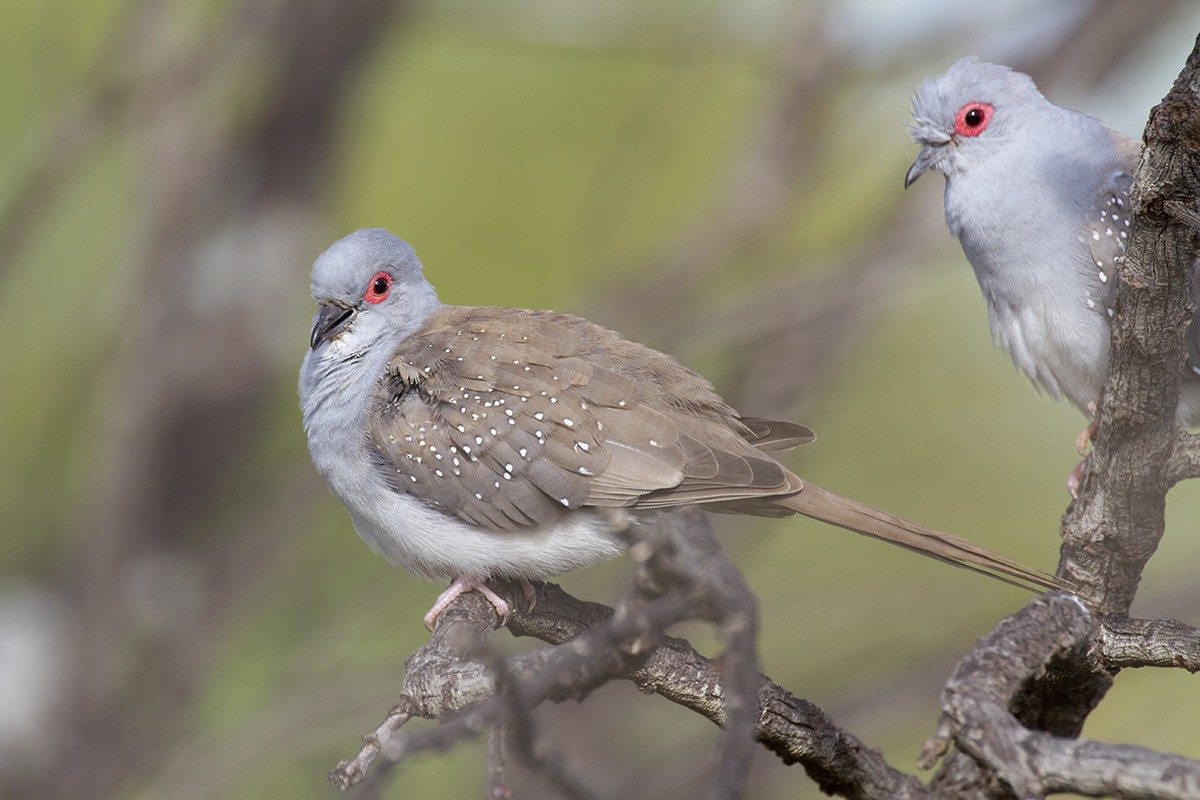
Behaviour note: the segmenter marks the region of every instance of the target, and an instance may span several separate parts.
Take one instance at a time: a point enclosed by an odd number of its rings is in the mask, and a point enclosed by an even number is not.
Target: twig
[[[360,763],[379,753],[369,781],[376,785],[382,772],[418,752],[448,747],[498,724],[528,724],[528,715],[515,713],[512,702],[527,710],[547,700],[581,699],[598,686],[617,677],[631,680],[645,693],[657,693],[724,726],[710,791],[715,798],[741,797],[755,738],[789,763],[800,762],[824,789],[854,798],[916,798],[926,796],[920,782],[889,767],[880,755],[834,725],[819,709],[758,675],[753,638],[755,611],[740,573],[723,557],[700,512],[672,515],[665,524],[636,532],[642,540],[633,547],[639,578],[615,611],[601,605],[579,601],[552,584],[539,585],[534,609],[518,602],[507,626],[515,636],[535,636],[556,646],[505,659],[501,670],[480,661],[472,640],[491,631],[497,619],[488,602],[470,592],[445,611],[430,641],[408,660],[403,691],[419,715],[444,720],[439,728],[402,737],[375,733],[352,763]],[[721,670],[682,640],[663,636],[664,627],[689,617],[713,620],[727,645]],[[547,760],[536,752],[536,739],[529,730],[514,734],[518,751],[539,768]],[[518,584],[498,581],[492,588],[515,601],[522,593]],[[584,793],[569,776],[558,776],[559,789],[569,786]]]
[[[1166,200],[1163,205],[1164,209],[1170,217],[1195,231],[1200,232],[1200,213],[1188,204],[1178,200]]]
[[[880,754],[834,724],[820,709],[764,677],[759,679],[756,724],[756,740],[787,763],[800,763],[825,791],[850,798],[925,798],[928,793],[918,780],[890,767]],[[721,670],[682,639],[667,637],[645,654],[641,665],[612,676],[631,680],[643,693],[658,694],[719,724],[725,719]],[[508,626],[515,636],[531,636],[555,645],[574,644],[592,628],[603,629],[615,612],[606,606],[576,599],[552,584],[539,585],[536,608],[530,612],[518,603]],[[410,672],[405,681],[406,691],[419,684],[421,695],[411,699],[425,716],[450,717],[465,702],[480,702],[479,693],[493,697],[499,683],[476,674],[477,665],[433,665],[426,671],[419,666],[424,660],[419,650],[408,662]],[[497,617],[485,599],[469,592],[446,611],[437,631],[423,649],[445,647],[445,639],[464,626],[477,630],[490,629]],[[386,760],[374,764],[366,782],[377,779],[394,758],[456,742],[464,735],[476,735],[500,715],[495,704],[468,723],[456,718],[457,731],[443,739],[399,742],[389,736]],[[510,658],[507,669],[516,680],[555,673],[558,663],[550,660],[557,647]],[[545,700],[587,694],[572,677],[563,688],[560,674]],[[499,583],[492,588],[515,604],[522,596],[519,584]],[[635,642],[645,635],[639,625],[624,631]],[[679,615],[682,607],[673,607],[667,616]],[[527,704],[539,700],[531,693],[526,695]],[[413,669],[426,673],[414,681]],[[463,691],[463,676],[472,689]],[[597,642],[601,651],[612,646]]]
[[[394,735],[416,714],[417,708],[408,697],[402,697],[399,703],[392,707],[383,721],[372,733],[363,737],[363,747],[353,759],[340,761],[330,775],[330,781],[337,789],[345,789],[358,783],[365,777],[368,767],[386,743],[390,742]]]
[[[469,659],[453,660],[451,641],[461,636],[463,626],[475,630],[483,619],[494,625],[495,613],[482,597],[469,592],[444,612],[432,639],[409,660],[405,683],[406,699],[414,704],[419,715],[443,719],[441,726],[404,737],[393,736],[378,742],[377,754],[380,764],[398,765],[414,754],[431,750],[444,750],[463,740],[476,737],[495,724],[509,721],[505,713],[509,700],[493,673],[480,662]],[[614,615],[609,623],[591,630],[558,647],[543,649],[507,659],[508,685],[520,685],[521,701],[529,708],[547,700],[581,699],[605,682],[635,668],[647,655],[641,648],[649,632],[686,617],[686,605],[678,595],[670,595],[652,602],[644,609]],[[465,674],[471,691],[462,691],[461,677]],[[473,691],[489,692],[481,701]],[[454,661],[454,669],[446,669],[446,660]],[[414,694],[410,694],[414,686],[422,687]],[[351,763],[362,759],[362,751]]]
[[[488,738],[486,779],[484,797],[488,800],[510,800],[511,792],[505,780],[504,772],[505,764],[504,751],[505,725],[497,725],[492,728]]]
[[[1152,667],[1181,668],[1193,673],[1200,672],[1200,629],[1175,620],[1150,620],[1111,617],[1103,620],[1096,643],[1099,656],[1111,671],[1123,668]]]
[[[1167,469],[1168,478],[1172,485],[1183,480],[1200,477],[1200,435],[1185,432],[1181,432],[1172,450]]]
[[[698,509],[690,508],[673,513],[669,524],[659,524],[641,534],[644,540],[633,547],[633,555],[639,566],[639,582],[648,587],[681,593],[687,598],[693,614],[714,624],[723,644],[722,667],[723,732],[715,755],[716,774],[709,783],[710,795],[713,799],[741,797],[755,749],[755,719],[760,678],[757,657],[757,602],[737,567],[725,557],[713,534],[709,516]]]
[[[502,677],[503,692],[498,696],[503,722],[495,726],[493,730],[502,729],[510,732],[506,739],[512,745],[511,749],[520,759],[524,765],[556,788],[560,794],[569,800],[593,800],[598,797],[575,772],[570,766],[568,760],[542,737],[538,737],[531,713],[534,704],[526,695],[521,681],[512,679],[507,673],[503,659],[496,665]]]

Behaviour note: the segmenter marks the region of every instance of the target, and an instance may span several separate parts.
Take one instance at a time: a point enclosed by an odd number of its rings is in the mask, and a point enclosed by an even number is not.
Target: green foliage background
[[[731,3],[623,5],[624,23],[593,38],[522,28],[535,15],[518,2],[489,3],[486,12],[461,2],[414,11],[386,33],[341,107],[319,230],[309,230],[311,257],[336,237],[361,226],[385,226],[413,243],[447,303],[546,307],[592,315],[604,298],[637,305],[622,293],[712,203],[773,77],[766,65],[770,37],[736,36],[722,26]],[[818,484],[921,520],[1047,569],[1053,568],[1079,413],[1038,398],[990,343],[978,288],[952,239],[939,231],[910,280],[812,395],[790,411],[820,434],[788,463]],[[114,795],[125,798],[330,797],[324,774],[382,717],[398,690],[405,658],[426,638],[419,618],[438,590],[386,565],[361,545],[337,501],[321,492],[262,564],[209,651],[198,693],[179,707],[180,730],[168,753],[143,765]],[[115,127],[27,232],[28,245],[0,269],[0,314],[7,336],[0,410],[0,593],[29,584],[60,591],[65,564],[90,530],[79,514],[103,466],[95,460],[115,404],[125,402],[111,372],[131,320],[153,308],[169,285],[148,291],[131,269],[146,234],[145,159],[133,121]],[[899,766],[912,766],[922,740],[934,730],[939,688],[960,655],[1025,595],[805,520],[753,521],[719,518],[724,541],[762,600],[762,667],[776,681],[816,703]],[[805,144],[818,166],[780,225],[727,263],[704,299],[718,309],[792,270],[818,270],[863,241],[901,204],[918,204],[935,222],[941,208],[936,175],[904,195],[900,180],[914,152],[904,132],[911,86],[982,40],[967,38],[884,71],[867,59],[830,77],[842,83]],[[128,4],[107,0],[85,4],[9,3],[0,7],[0,197],[9,197],[60,115],[92,87],[95,66]],[[715,733],[709,724],[625,686],[610,686],[588,701],[539,713],[586,776],[628,772],[626,794],[691,796]],[[256,301],[286,306],[294,353],[265,381],[271,412],[254,427],[254,455],[210,501],[212,537],[252,492],[308,467],[293,386],[308,335],[307,261]],[[1177,673],[1126,673],[1084,733],[1200,757],[1195,680]],[[1146,575],[1136,613],[1200,620],[1198,491],[1184,486],[1171,495],[1169,533]],[[463,797],[481,793],[483,752],[474,745],[405,766],[386,796]],[[719,329],[676,354],[735,394],[736,355],[721,351]],[[807,778],[763,755],[752,786],[753,797],[819,796]],[[568,591],[602,602],[615,599],[627,581],[628,564],[621,561],[561,579]],[[181,41],[202,34],[226,4],[172,4],[173,32]],[[213,98],[254,109],[263,76],[249,69],[233,95]],[[683,632],[713,651],[710,633],[696,626]],[[165,687],[141,686],[129,692],[134,704]],[[1145,111],[1168,86],[1145,88]],[[651,317],[687,311],[650,307]]]

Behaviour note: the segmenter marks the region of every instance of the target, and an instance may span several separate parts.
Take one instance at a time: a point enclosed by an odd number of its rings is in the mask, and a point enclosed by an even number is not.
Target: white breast
[[[484,578],[491,576],[534,579],[545,579],[589,566],[599,561],[614,558],[626,550],[623,542],[614,534],[605,511],[585,509],[568,514],[556,523],[510,531],[487,530],[448,515],[418,499],[398,493],[381,482],[367,496],[374,499],[367,503],[348,504],[357,532],[374,551],[418,576],[429,579],[465,576]]]

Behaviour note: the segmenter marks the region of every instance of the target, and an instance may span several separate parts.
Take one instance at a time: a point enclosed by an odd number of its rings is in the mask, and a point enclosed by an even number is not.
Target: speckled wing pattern
[[[1132,184],[1132,175],[1140,149],[1140,142],[1114,132],[1114,142],[1124,164],[1123,168],[1116,170],[1102,190],[1096,206],[1100,209],[1098,219],[1092,221],[1082,238],[1096,267],[1101,286],[1097,296],[1088,295],[1088,307],[1112,317],[1116,282],[1116,260],[1124,254],[1129,242],[1130,219],[1129,196]],[[1200,315],[1193,315],[1188,334],[1187,375],[1194,379],[1200,378]],[[1193,303],[1200,307],[1200,272],[1194,266],[1191,284],[1191,295]]]
[[[1117,259],[1123,255],[1127,246],[1130,221],[1128,202],[1132,179],[1128,172],[1120,171],[1115,173],[1102,189],[1096,204],[1100,210],[1098,217],[1090,222],[1081,238],[1085,244],[1091,257],[1099,283],[1096,293],[1089,291],[1086,301],[1089,308],[1109,317],[1113,314],[1113,302],[1116,283]],[[1088,280],[1088,286],[1096,286],[1095,280]]]
[[[391,486],[472,523],[494,530],[512,530],[553,522],[566,512],[589,506],[649,509],[703,502],[712,510],[774,515],[791,513],[762,500],[799,491],[802,482],[764,451],[784,449],[813,440],[811,430],[792,423],[738,417],[703,378],[661,354],[576,317],[548,312],[492,308],[444,307],[401,345],[377,391],[369,432],[378,466]]]

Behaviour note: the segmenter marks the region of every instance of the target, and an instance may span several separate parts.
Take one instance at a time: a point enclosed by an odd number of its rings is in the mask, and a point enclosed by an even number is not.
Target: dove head
[[[912,121],[909,126],[910,135],[922,149],[905,176],[906,189],[929,169],[942,172],[948,180],[970,169],[974,164],[994,158],[1029,130],[1035,129],[1039,114],[1053,108],[1040,93],[1030,77],[1004,66],[983,62],[970,55],[954,63],[941,77],[923,80],[912,100]]]
[[[363,229],[350,234],[331,245],[314,263],[311,280],[312,296],[319,306],[309,343],[313,352],[322,348],[333,349],[346,356],[361,354],[381,341],[398,342],[415,332],[439,305],[435,290],[424,278],[421,265],[410,245],[383,229]]]

